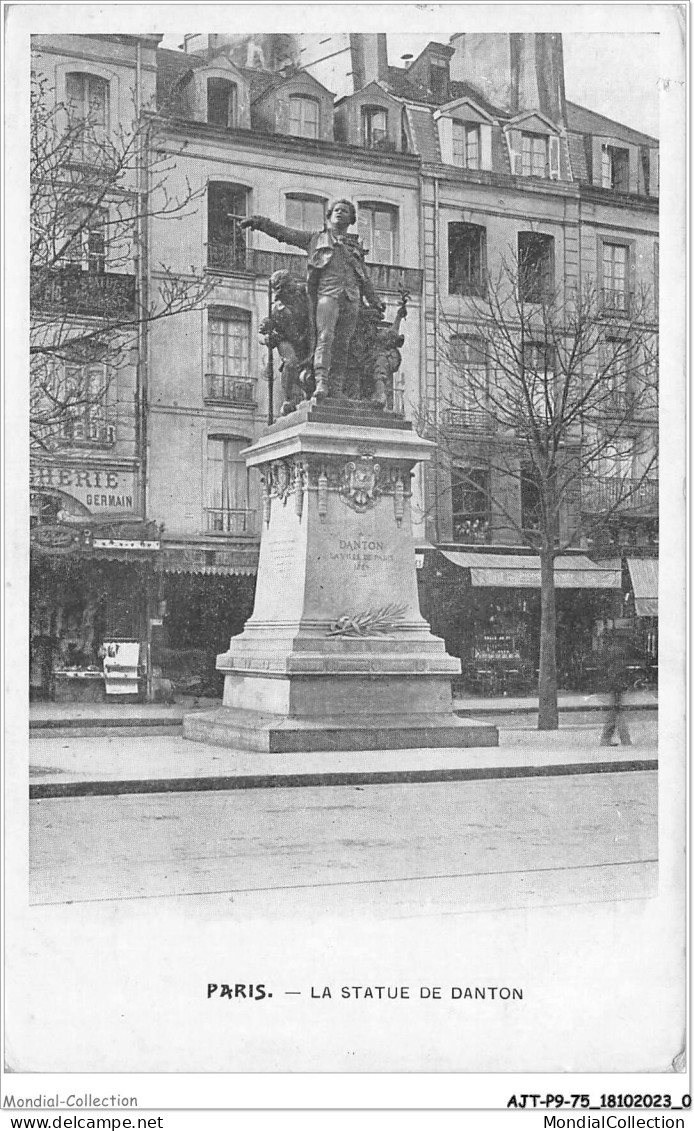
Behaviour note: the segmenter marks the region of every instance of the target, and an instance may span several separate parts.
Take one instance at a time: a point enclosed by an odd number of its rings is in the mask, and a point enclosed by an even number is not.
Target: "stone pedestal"
[[[305,405],[276,424],[245,453],[248,466],[260,468],[264,481],[263,524],[254,612],[241,635],[232,638],[228,652],[217,657],[217,668],[226,674],[222,709],[185,716],[184,733],[188,738],[268,752],[497,745],[497,728],[457,718],[452,712],[451,677],[459,673],[460,662],[446,654],[443,642],[433,635],[419,611],[410,509],[412,471],[416,463],[429,458],[434,445],[413,433],[411,426],[393,415],[349,403],[325,401],[318,405]]]

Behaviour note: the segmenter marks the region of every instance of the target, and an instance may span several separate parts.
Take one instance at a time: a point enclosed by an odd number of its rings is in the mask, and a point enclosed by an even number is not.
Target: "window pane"
[[[89,76],[89,114],[91,123],[98,126],[104,126],[106,122],[107,85],[105,81],[99,77]]]
[[[466,140],[465,137],[465,127],[463,123],[454,120],[452,124],[453,128],[453,163],[464,168],[466,158],[465,147]]]
[[[208,324],[209,356],[210,372],[216,375],[248,378],[250,371],[249,359],[250,345],[250,321],[242,318],[232,318],[226,319],[210,318]]]
[[[387,139],[387,112],[377,108],[364,108],[362,112],[362,118],[365,144],[369,146],[374,146]]]
[[[470,169],[479,169],[479,129],[476,127],[468,127],[466,131],[466,166]]]
[[[213,508],[222,508],[224,465],[224,441],[208,439],[207,448],[207,506]]]
[[[484,287],[483,255],[485,229],[477,225],[454,222],[449,225],[449,293],[479,295]]]
[[[389,211],[375,211],[374,216],[374,252],[373,259],[380,263],[392,264],[394,257],[394,214]]]
[[[69,73],[66,77],[66,99],[70,103],[84,116],[85,94],[85,85],[84,78],[81,74],[73,73]]]
[[[247,214],[247,191],[244,187],[216,182],[211,182],[208,187],[208,262],[210,266],[229,270],[246,268],[246,232],[238,227],[238,218]]]
[[[291,135],[305,137],[318,137],[319,129],[319,105],[317,101],[311,98],[305,98],[293,95],[290,99],[290,112],[289,131]]]
[[[235,125],[236,86],[227,80],[211,79],[207,83],[207,120],[209,124],[227,127]]]
[[[372,215],[371,210],[365,207],[360,207],[358,213],[357,227],[358,235],[370,254],[372,247],[371,230],[372,232]]]
[[[531,157],[531,139],[529,135],[522,135],[522,174],[527,176],[531,175],[532,168]]]

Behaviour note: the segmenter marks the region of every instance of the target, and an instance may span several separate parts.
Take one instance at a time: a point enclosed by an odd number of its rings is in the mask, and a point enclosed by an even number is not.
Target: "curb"
[[[116,729],[125,731],[129,729],[170,728],[183,728],[183,716],[177,717],[109,718],[97,717],[91,718],[39,719],[29,720],[29,731],[52,730],[63,730],[83,731]],[[453,708],[453,713],[462,718],[476,718],[480,716],[519,715],[537,715],[538,709],[537,705],[509,707],[500,704],[499,707],[490,706]],[[588,704],[584,705],[570,704],[559,708],[559,715],[578,713],[601,713],[608,709],[609,704]],[[642,704],[627,704],[623,709],[628,712],[658,712],[658,702]]]
[[[316,787],[325,786],[395,784],[470,781],[624,772],[635,772],[658,770],[658,759],[647,758],[621,761],[586,762],[529,766],[434,769],[430,770],[339,772],[273,775],[241,775],[231,776],[99,781],[49,782],[30,784],[29,795],[32,800],[41,799],[177,792],[223,791],[253,789]]]

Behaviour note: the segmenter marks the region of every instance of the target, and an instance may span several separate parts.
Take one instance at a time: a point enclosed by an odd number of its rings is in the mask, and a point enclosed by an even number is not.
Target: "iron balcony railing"
[[[442,419],[444,427],[450,431],[476,431],[491,432],[494,428],[494,422],[490,414],[482,409],[451,408],[443,410]]]
[[[251,405],[255,404],[256,383],[252,379],[236,376],[212,374],[208,373],[205,377],[205,400],[242,403]]]
[[[69,268],[35,268],[31,274],[31,305],[33,310],[58,310],[66,313],[90,316],[105,316],[111,318],[134,313],[136,301],[136,281],[134,276],[106,271],[101,273]]]
[[[207,268],[222,273],[243,273],[268,277],[278,270],[286,270],[299,279],[306,278],[306,256],[289,253],[248,248],[239,242],[230,244],[208,243]],[[376,291],[399,293],[403,288],[411,294],[420,294],[422,287],[422,270],[393,264],[367,263],[367,271]]]
[[[487,544],[491,542],[492,532],[491,520],[488,515],[472,515],[468,516],[453,516],[453,540],[458,543],[469,544]]]
[[[226,509],[208,508],[206,512],[207,520],[207,532],[212,533],[220,533],[235,536],[251,536],[256,534],[256,511],[247,509]]]
[[[583,480],[581,484],[581,495],[582,509],[588,513],[600,514],[616,509],[624,511],[632,510],[650,513],[656,512],[658,507],[659,481],[653,478],[642,479],[630,477],[611,476],[607,477],[592,477]]]
[[[614,287],[603,287],[601,293],[601,308],[603,313],[618,316],[628,317],[631,312],[633,300],[633,293],[627,289]]]

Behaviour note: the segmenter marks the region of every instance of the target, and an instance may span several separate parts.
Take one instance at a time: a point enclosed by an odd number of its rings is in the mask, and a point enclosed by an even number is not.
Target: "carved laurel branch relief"
[[[387,604],[389,605],[369,609],[356,613],[345,613],[332,622],[328,632],[329,636],[347,636],[360,637],[390,634],[402,619],[407,608],[406,604]]]

